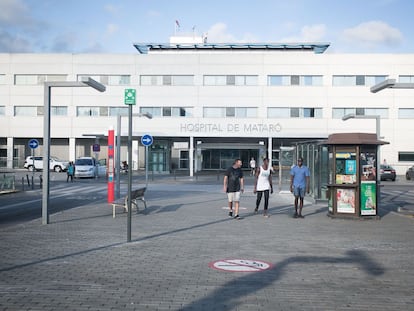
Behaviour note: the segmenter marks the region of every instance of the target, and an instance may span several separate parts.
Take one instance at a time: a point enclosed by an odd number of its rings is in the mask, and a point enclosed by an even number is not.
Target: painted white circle
[[[234,272],[258,272],[270,269],[272,266],[272,264],[263,261],[243,259],[226,259],[210,262],[209,265],[212,268],[218,270]]]

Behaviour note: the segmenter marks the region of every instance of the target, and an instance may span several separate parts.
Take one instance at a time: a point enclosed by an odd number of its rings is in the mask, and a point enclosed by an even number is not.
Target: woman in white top
[[[263,165],[258,168],[255,173],[254,193],[257,194],[255,213],[256,214],[258,213],[258,209],[263,195],[264,193],[264,216],[269,218],[268,214],[269,192],[273,194],[272,177],[272,171],[269,165],[269,158],[264,158],[263,161]]]

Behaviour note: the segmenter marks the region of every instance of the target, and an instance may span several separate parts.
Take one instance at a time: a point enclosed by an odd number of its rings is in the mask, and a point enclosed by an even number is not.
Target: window
[[[203,110],[203,117],[210,118],[226,118],[224,117],[232,118],[236,117],[237,118],[253,118],[257,116],[257,108],[249,107],[204,107]]]
[[[6,82],[5,75],[4,74],[0,74],[0,85],[6,84],[4,83]]]
[[[189,108],[176,107],[172,107],[172,116],[175,117],[179,117],[192,116],[191,111],[191,109]]]
[[[357,76],[356,77],[356,85],[365,85],[365,76],[359,75]]]
[[[171,107],[163,107],[162,110],[162,114],[164,117],[167,116],[171,116],[172,111]]]
[[[143,86],[172,86],[170,85],[177,86],[186,86],[193,85],[194,83],[194,76],[192,75],[141,75],[140,78],[140,84]]]
[[[269,75],[268,78],[268,85],[271,86],[290,86],[294,85],[303,86],[321,86],[322,84],[322,76],[318,75]]]
[[[300,77],[298,75],[294,75],[290,77],[291,79],[291,83],[289,84],[294,85],[301,85],[299,84],[300,80]]]
[[[192,115],[192,108],[190,107],[141,107],[140,110],[141,113],[148,113],[152,114],[153,117],[191,117]]]
[[[204,76],[204,85],[207,86],[213,86],[226,85],[226,76]]]
[[[403,119],[414,119],[414,108],[399,108],[398,113],[398,118]]]
[[[4,116],[5,114],[5,106],[0,106],[0,116]]]
[[[336,119],[340,119],[344,116],[348,114],[354,114],[358,116],[374,116],[378,115],[382,118],[388,118],[388,108],[333,108],[332,111],[332,118]]]
[[[194,76],[190,75],[175,75],[177,76],[172,76],[173,85],[178,86],[189,86],[194,84]]]
[[[188,169],[189,167],[189,151],[183,150],[181,150],[180,153],[180,169]]]
[[[414,83],[414,75],[400,75],[399,78],[399,82],[402,83]],[[0,80],[1,82],[1,78],[0,76]]]
[[[130,75],[78,75],[77,80],[80,81],[87,81],[89,77],[105,85],[129,85],[130,83]]]
[[[322,116],[322,109],[320,108],[303,108],[303,117],[306,118],[321,118]]]
[[[100,112],[100,107],[77,107],[77,116],[80,117],[86,117],[95,116],[99,116]]]
[[[295,108],[297,107],[291,108],[269,107],[268,110],[268,118],[322,118],[322,108]]]
[[[226,117],[235,117],[236,113],[235,112],[235,107],[226,107]]]
[[[204,107],[203,110],[203,117],[208,118],[221,118],[225,117],[225,108],[219,107]]]
[[[14,84],[17,85],[41,85],[45,82],[52,82],[50,81],[57,82],[66,81],[67,79],[67,75],[33,75],[17,74],[13,77],[15,78]]]
[[[51,115],[54,116],[67,116],[67,112],[68,108],[67,106],[52,106],[51,109]]]
[[[398,152],[398,161],[405,162],[413,162],[414,160],[414,151],[410,152]]]
[[[235,85],[235,83],[236,77],[233,75],[229,75],[227,76],[226,77],[226,85]],[[241,80],[239,79],[238,79],[239,81]]]
[[[119,115],[124,116],[128,116],[128,107],[109,107],[109,116],[117,116]]]
[[[362,75],[334,75],[332,79],[332,85],[335,86],[372,86],[383,81],[387,79],[388,76],[384,75],[373,76],[367,75],[368,76]]]
[[[38,107],[36,106],[15,106],[14,109],[14,116],[38,116]]]
[[[248,86],[253,86],[258,84],[258,76],[256,75],[205,75],[204,78],[204,85],[207,86],[222,86],[227,85]]]
[[[293,118],[298,118],[300,117],[299,108],[291,108],[290,111],[290,117]]]
[[[290,118],[290,108],[268,108],[268,118]]]
[[[236,108],[236,117],[243,118],[253,118],[257,117],[257,108],[249,107],[239,107],[241,108]]]

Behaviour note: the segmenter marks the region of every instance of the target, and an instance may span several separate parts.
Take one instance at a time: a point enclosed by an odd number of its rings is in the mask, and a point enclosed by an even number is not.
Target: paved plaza
[[[414,248],[414,218],[393,212],[385,213],[380,220],[355,221],[328,218],[326,204],[306,202],[304,210],[305,219],[293,219],[292,195],[288,193],[274,193],[270,199],[270,219],[253,213],[255,196],[252,192],[252,181],[247,181],[247,190],[241,200],[241,221],[228,218],[226,195],[221,192],[222,181],[196,182],[187,178],[176,181],[163,181],[150,183],[146,196],[148,203],[147,211],[132,214],[132,243],[127,243],[127,214],[119,210],[114,220],[110,206],[104,200],[91,204],[79,206],[51,215],[49,225],[41,225],[41,218],[15,225],[0,227],[0,310],[237,310],[414,310],[414,272],[413,268]]]

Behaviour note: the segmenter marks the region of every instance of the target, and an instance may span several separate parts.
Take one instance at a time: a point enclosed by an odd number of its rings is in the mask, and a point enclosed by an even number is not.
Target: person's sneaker
[[[306,218],[304,216],[300,214],[299,216],[298,214],[298,218],[303,218],[301,219]]]
[[[242,219],[239,215],[235,215],[234,218],[235,220],[239,220]]]
[[[254,210],[254,214],[257,214],[258,212],[258,208],[255,208]]]
[[[228,217],[232,217],[233,216],[233,212],[231,210],[228,215],[230,216]]]
[[[293,218],[298,218],[298,214],[296,213],[294,213]]]
[[[266,218],[269,218],[269,215],[266,213],[265,213],[262,215]]]

